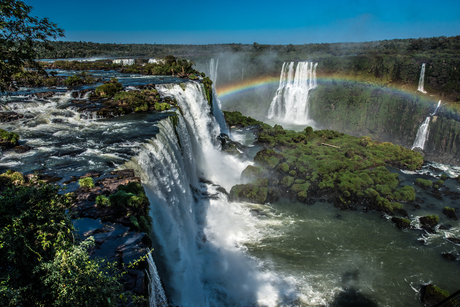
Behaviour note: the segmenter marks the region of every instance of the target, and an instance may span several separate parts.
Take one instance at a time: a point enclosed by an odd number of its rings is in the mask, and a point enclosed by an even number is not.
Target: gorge
[[[75,102],[91,103],[83,92],[94,90],[95,86],[55,89],[49,98],[38,98],[35,93],[49,90],[25,88],[10,97],[3,97],[2,110],[24,115],[21,120],[4,123],[2,127],[21,135],[21,142],[34,148],[23,154],[5,151],[0,160],[2,171],[11,168],[25,173],[34,171],[39,164],[45,173],[62,176],[61,183],[91,171],[109,172],[116,168],[134,169],[142,181],[151,205],[153,256],[159,274],[152,268],[152,281],[156,295],[150,306],[162,306],[165,299],[162,287],[170,305],[179,306],[340,306],[352,302],[369,306],[414,306],[418,304],[418,287],[430,282],[455,292],[460,286],[456,277],[457,263],[444,260],[440,254],[448,252],[458,257],[458,246],[445,238],[459,238],[458,222],[449,219],[441,213],[445,206],[459,208],[456,200],[436,191],[458,191],[459,167],[427,163],[420,171],[386,168],[398,178],[397,187],[412,186],[419,200],[402,202],[407,216],[413,229],[402,231],[393,225],[390,214],[376,211],[343,211],[336,208],[326,195],[303,202],[287,197],[271,202],[228,201],[228,194],[235,185],[243,183],[242,172],[249,166],[259,166],[253,159],[265,145],[253,142],[260,136],[258,127],[227,127],[221,108],[232,107],[213,89],[211,102],[202,82],[173,77],[96,71],[92,74],[108,79],[116,76],[126,89],[133,91],[152,83],[161,98],[169,97],[177,103],[177,109],[171,111],[134,113],[112,118],[105,118],[79,111]],[[301,131],[306,128],[305,119],[310,119],[315,129],[332,129],[358,136],[368,135],[379,141],[389,141],[411,148],[422,121],[431,118],[430,136],[424,147],[428,157],[444,154],[446,161],[457,162],[459,121],[455,112],[435,105],[425,96],[407,95],[391,88],[315,77],[323,63],[297,62],[298,74],[294,72],[295,62],[283,62],[281,78],[274,78],[271,98],[265,101],[258,119],[291,121]],[[221,152],[220,133],[226,133],[247,146],[239,156]],[[416,178],[423,178],[434,182],[443,175],[447,176],[441,189],[426,190],[414,184]],[[427,232],[418,218],[432,214],[439,214],[440,224]],[[225,60],[210,60],[211,80],[216,81]],[[326,154],[344,156],[343,152],[328,149]],[[282,135],[285,129],[273,127]],[[332,142],[325,135],[324,143]],[[60,74],[74,74],[60,70]]]

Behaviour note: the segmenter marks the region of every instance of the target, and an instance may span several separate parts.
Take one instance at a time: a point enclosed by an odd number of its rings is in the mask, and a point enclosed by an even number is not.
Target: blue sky
[[[66,37],[62,40],[75,41],[89,41],[105,43],[140,43],[191,44],[233,43],[288,44],[347,42],[355,42],[401,38],[411,38],[460,35],[460,0],[418,1],[391,0],[371,1],[359,0],[353,1],[325,0],[285,1],[281,0],[249,1],[235,0],[231,1],[213,0],[186,1],[118,0],[105,1],[99,0],[60,1],[50,0],[24,0],[25,3],[34,7],[32,15],[40,17],[47,17],[66,31]]]

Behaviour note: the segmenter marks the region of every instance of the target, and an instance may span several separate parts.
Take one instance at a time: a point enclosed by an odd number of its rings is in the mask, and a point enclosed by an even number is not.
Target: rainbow
[[[269,76],[264,76],[222,86],[218,86],[216,90],[219,97],[223,99],[232,97],[232,96],[252,90],[270,86],[279,86],[279,77]],[[415,96],[419,95],[428,100],[438,101],[438,97],[433,96],[433,97],[416,92],[414,88],[409,88],[401,86],[381,84],[353,76],[342,76],[322,76],[317,78],[317,83],[326,83],[334,81],[338,83],[349,82],[353,82],[368,85],[378,86],[391,91],[410,96]]]
[[[279,77],[267,76],[262,76],[254,79],[246,80],[245,81],[223,86],[216,89],[219,98],[225,98],[237,94],[250,90],[275,85],[277,86],[279,83]]]

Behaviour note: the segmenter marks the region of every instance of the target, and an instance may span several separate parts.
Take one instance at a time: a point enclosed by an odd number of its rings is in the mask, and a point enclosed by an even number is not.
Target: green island
[[[399,187],[398,175],[389,171],[385,166],[391,166],[404,169],[414,170],[420,168],[423,163],[423,157],[417,152],[386,142],[382,143],[373,141],[368,137],[359,138],[328,130],[313,130],[310,126],[299,132],[284,129],[278,125],[271,127],[263,124],[258,132],[257,143],[264,147],[254,157],[255,165],[249,166],[243,171],[242,175],[249,183],[234,186],[230,192],[231,199],[250,201],[258,203],[272,202],[281,197],[288,197],[307,203],[313,198],[321,197],[333,202],[337,206],[341,208],[354,208],[359,204],[375,210],[392,213],[403,208],[402,202],[409,202],[415,200],[415,192],[412,186]],[[242,122],[252,121],[243,117]],[[231,124],[239,125],[235,121]]]

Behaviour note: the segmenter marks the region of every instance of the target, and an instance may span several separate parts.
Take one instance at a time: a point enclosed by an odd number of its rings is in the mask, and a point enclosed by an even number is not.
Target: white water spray
[[[441,100],[439,100],[439,101],[436,108],[434,112],[428,116],[419,128],[417,132],[416,137],[413,144],[412,149],[417,148],[424,149],[426,141],[428,140],[429,134],[429,125],[431,118],[431,117],[435,115],[438,109],[441,104]]]
[[[239,181],[241,172],[248,164],[221,152],[215,139],[220,132],[219,127],[212,114],[201,84],[194,82],[188,82],[184,91],[179,85],[158,85],[159,94],[173,96],[182,110],[176,117],[164,120],[159,123],[160,132],[139,153],[127,166],[137,168],[146,186],[146,191],[152,205],[151,215],[154,220],[153,225],[154,242],[159,245],[154,251],[155,260],[161,262],[164,273],[165,289],[172,304],[182,306],[276,306],[296,298],[294,282],[274,273],[259,260],[250,257],[246,252],[245,243],[257,242],[260,230],[259,220],[252,216],[245,204],[228,202],[225,194],[221,192],[219,186],[228,189]],[[214,183],[200,183],[199,178],[206,178]]]
[[[308,98],[310,90],[311,90],[317,87],[316,74],[317,63],[309,62],[299,62],[295,70],[294,69],[294,62],[285,62],[282,67],[279,86],[275,96],[272,101],[268,113],[268,119],[277,119],[287,121],[298,124],[306,124],[309,120],[308,116],[309,110]]]
[[[424,85],[425,69],[425,63],[423,63],[421,69],[419,81],[418,88],[417,90],[421,92],[426,94],[427,93],[424,89]]]

